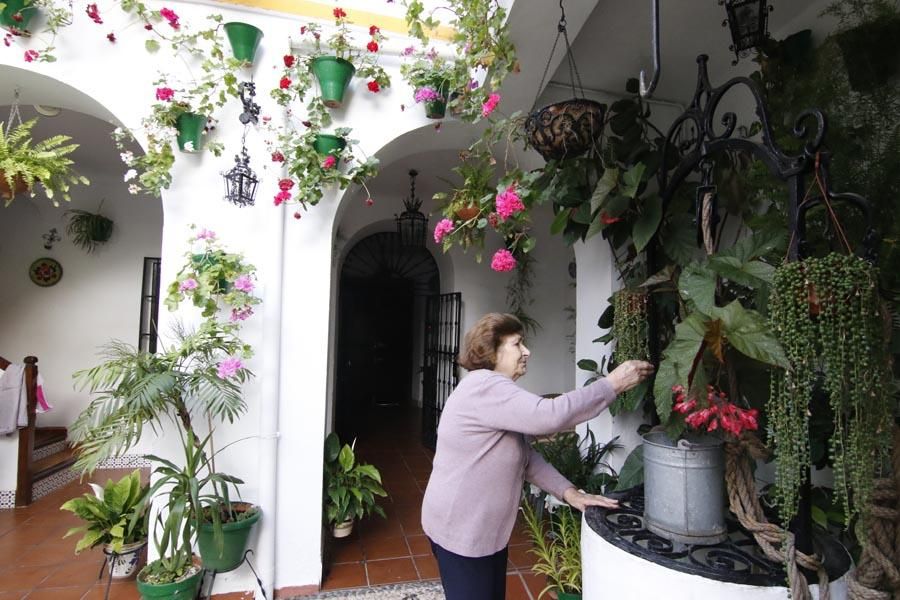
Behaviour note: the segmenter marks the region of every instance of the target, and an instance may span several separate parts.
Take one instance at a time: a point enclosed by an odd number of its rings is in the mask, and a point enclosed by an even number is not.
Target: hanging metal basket
[[[549,105],[531,114],[526,121],[525,130],[530,144],[546,161],[577,157],[586,152],[592,147],[602,131],[606,105],[592,100],[574,98],[569,100]]]

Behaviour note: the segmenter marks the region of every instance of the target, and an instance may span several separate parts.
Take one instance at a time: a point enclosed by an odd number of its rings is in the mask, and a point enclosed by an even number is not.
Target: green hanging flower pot
[[[184,152],[193,153],[200,152],[202,149],[203,138],[202,137],[207,121],[206,116],[190,112],[185,112],[178,116],[176,121],[177,137],[177,142],[180,150]]]
[[[838,34],[836,38],[843,57],[850,86],[854,91],[869,92],[883,85],[896,74],[900,60],[900,45],[896,42],[900,34],[900,17],[887,18],[883,17],[863,24]]]
[[[430,119],[444,119],[446,112],[446,99],[429,101],[424,102],[426,117]]]
[[[250,24],[239,22],[230,22],[223,25],[232,48],[233,53],[235,58],[243,62],[247,65],[253,65],[256,52],[263,35],[262,30]]]
[[[32,0],[4,0],[5,6],[0,13],[0,25],[6,28],[13,28],[21,30],[26,29],[30,20],[38,10],[33,4]]]
[[[312,62],[311,68],[319,83],[324,104],[330,108],[341,108],[344,94],[356,70],[354,66],[347,60],[331,56],[316,57]]]
[[[314,143],[314,149],[321,155],[328,155],[337,156],[346,145],[346,140],[337,136],[329,134],[317,134]]]

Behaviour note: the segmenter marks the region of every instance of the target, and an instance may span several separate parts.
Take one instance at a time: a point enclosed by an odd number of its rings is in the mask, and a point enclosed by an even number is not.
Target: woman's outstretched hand
[[[617,395],[627,391],[635,387],[650,376],[655,370],[653,365],[649,362],[637,360],[628,360],[619,365],[607,375],[606,379],[613,387]]]
[[[574,487],[570,487],[564,493],[563,500],[576,509],[582,512],[589,506],[599,506],[607,508],[614,508],[619,506],[618,501],[599,495],[589,494],[578,490]]]

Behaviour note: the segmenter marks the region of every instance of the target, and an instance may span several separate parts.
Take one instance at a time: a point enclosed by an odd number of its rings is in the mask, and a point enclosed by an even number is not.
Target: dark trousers
[[[432,542],[430,543],[438,564],[446,600],[505,600],[508,547],[504,548],[495,554],[476,558],[462,556],[451,552]]]

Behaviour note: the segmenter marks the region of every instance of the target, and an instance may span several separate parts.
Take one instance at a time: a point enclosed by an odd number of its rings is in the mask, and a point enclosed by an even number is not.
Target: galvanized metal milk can
[[[725,521],[724,468],[724,455],[721,440],[715,437],[697,436],[673,442],[664,432],[651,432],[644,435],[644,517],[646,529],[672,541],[691,544],[714,544],[723,541],[727,536]]]

